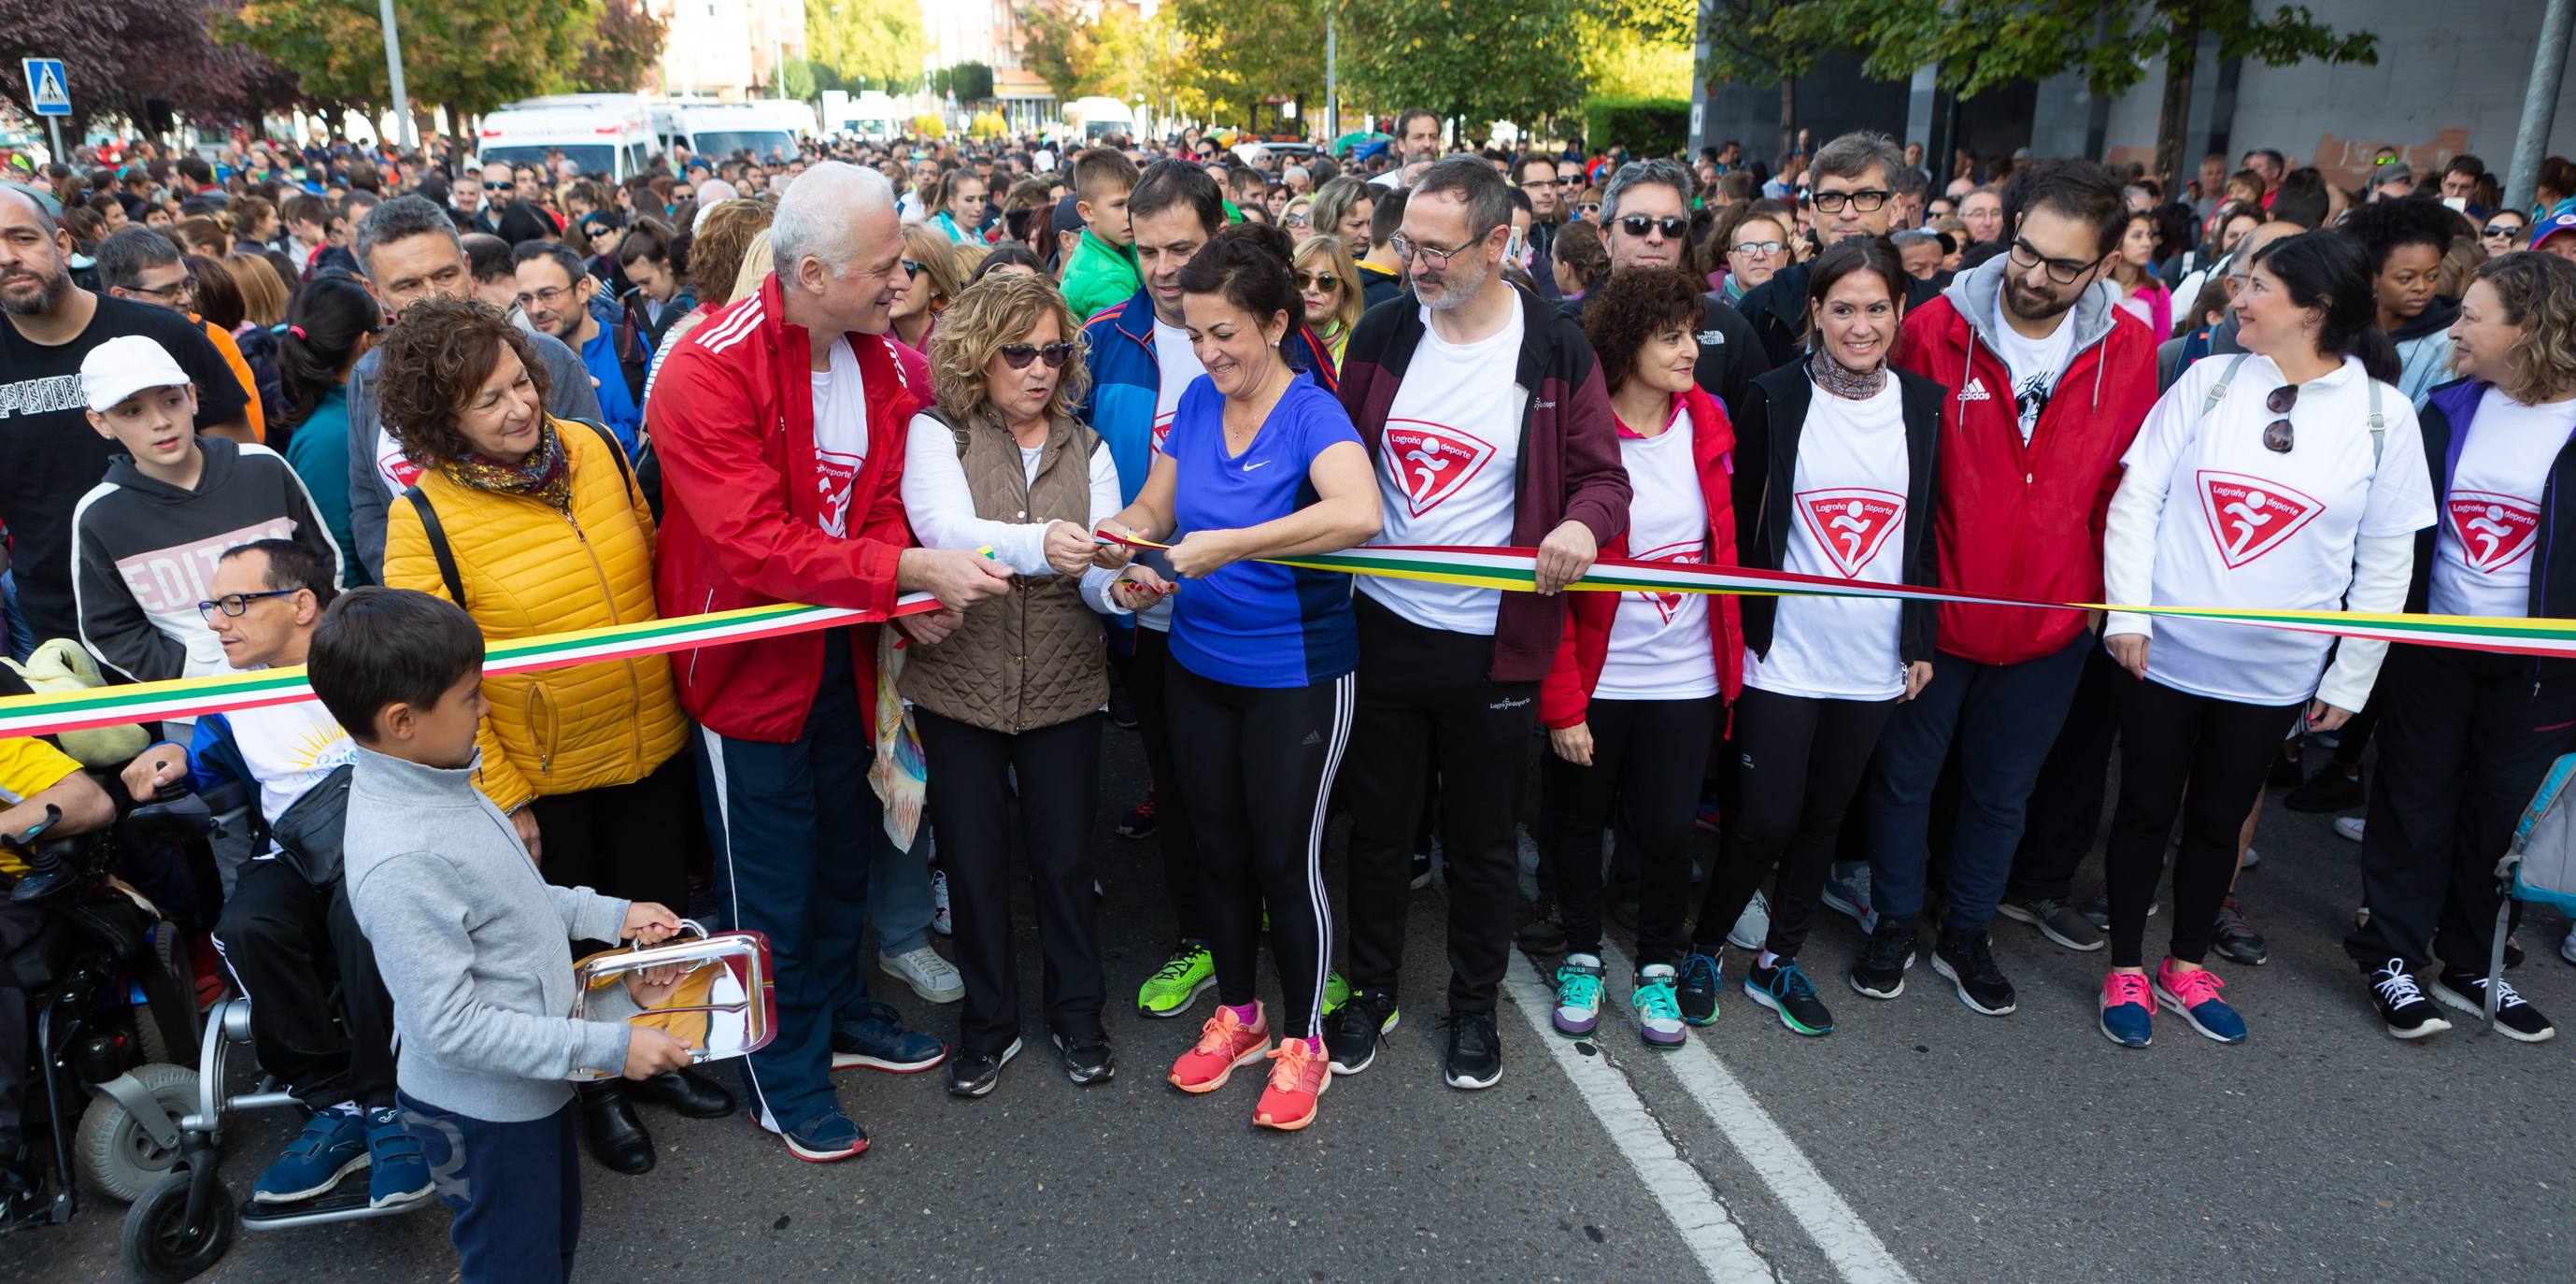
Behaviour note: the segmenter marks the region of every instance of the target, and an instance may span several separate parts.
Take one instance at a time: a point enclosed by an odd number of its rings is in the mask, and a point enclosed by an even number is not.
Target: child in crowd
[[[1131,298],[1143,287],[1136,262],[1127,201],[1140,176],[1136,165],[1114,148],[1095,148],[1079,155],[1072,164],[1077,211],[1084,223],[1084,234],[1067,263],[1061,287],[1076,318],[1084,318]]]

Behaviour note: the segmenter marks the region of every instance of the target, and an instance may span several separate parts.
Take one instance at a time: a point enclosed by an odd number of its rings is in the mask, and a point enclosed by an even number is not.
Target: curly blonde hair
[[[2502,303],[2505,321],[2524,330],[2512,347],[2510,380],[2498,380],[2498,387],[2514,400],[2528,406],[2563,399],[2576,390],[2576,264],[2549,254],[2527,251],[2504,254],[2483,264],[2475,278],[2490,285]]]
[[[1044,411],[1049,420],[1065,415],[1084,398],[1090,384],[1081,325],[1055,283],[1041,275],[1008,274],[984,278],[959,294],[944,312],[927,351],[939,407],[953,424],[963,424],[983,409],[987,401],[987,369],[1002,347],[1026,339],[1046,316],[1054,317],[1062,340],[1074,346]]]

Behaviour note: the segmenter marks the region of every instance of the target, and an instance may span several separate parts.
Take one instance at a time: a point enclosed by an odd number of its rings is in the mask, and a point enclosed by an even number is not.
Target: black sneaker
[[[2074,906],[2076,911],[2099,930],[2107,933],[2110,919],[2106,888],[2097,887],[2093,894]],[[2152,899],[2146,914],[2153,919],[2160,911],[2160,904]]]
[[[1104,1035],[1096,1035],[1079,1042],[1070,1042],[1061,1033],[1051,1036],[1060,1054],[1060,1062],[1070,1081],[1080,1086],[1110,1081],[1116,1073],[1114,1054]]]
[[[1401,1018],[1393,994],[1359,990],[1325,1018],[1325,1037],[1333,1075],[1355,1075],[1367,1069],[1374,1060],[1381,1037],[1396,1028]]]
[[[1771,967],[1766,968],[1757,963],[1748,970],[1742,987],[1756,1002],[1774,1010],[1786,1027],[1801,1035],[1822,1036],[1832,1033],[1831,1013],[1817,996],[1812,982],[1793,959],[1777,958]]]
[[[981,1097],[989,1094],[995,1087],[1002,1068],[1022,1050],[1022,1041],[1016,1038],[1007,1047],[997,1052],[982,1052],[964,1049],[957,1050],[948,1061],[948,1092],[963,1097]]]
[[[2508,982],[2499,979],[2494,982],[2497,997],[2496,1032],[2518,1041],[2532,1043],[2544,1042],[2554,1037],[2556,1031],[2547,1018],[2520,996]],[[2442,1002],[2483,1019],[2488,978],[2484,975],[2446,968],[2437,976],[2433,988],[2434,996]]]
[[[1139,840],[1150,837],[1156,832],[1156,803],[1154,791],[1150,787],[1146,798],[1122,818],[1114,828],[1114,834],[1123,839]]]
[[[2305,813],[2328,813],[2346,811],[2360,807],[2365,800],[2364,783],[2357,767],[2348,774],[2343,766],[2330,762],[2283,798],[2283,804],[2290,810]]]
[[[1916,937],[1912,922],[1884,919],[1870,938],[1863,955],[1852,967],[1849,977],[1850,987],[1863,995],[1877,999],[1894,999],[1903,993],[1906,972],[1916,959]]]
[[[1704,949],[1694,945],[1679,964],[1676,988],[1678,1003],[1684,1022],[1696,1026],[1710,1025],[1716,1019],[1722,982],[1722,947]]]
[[[2028,924],[2049,940],[2063,948],[2081,952],[2098,951],[2107,945],[2106,926],[2097,924],[2085,913],[2061,900],[2051,897],[2005,899],[1997,905],[1997,912],[2004,917]]]
[[[1500,1078],[1502,1067],[1495,1013],[1488,1010],[1472,1012],[1451,1012],[1449,1024],[1450,1033],[1444,1080],[1455,1089],[1480,1090],[1493,1086]]]
[[[2393,1037],[2405,1040],[2419,1039],[2451,1028],[2450,1022],[2441,1015],[2437,1006],[2424,995],[2402,959],[2392,957],[2380,966],[2365,973],[2373,1000],[2387,1033]]]
[[[1944,928],[1936,945],[1932,962],[1933,971],[1952,982],[1962,1002],[1976,1012],[1991,1016],[2008,1015],[2017,1009],[2015,991],[1992,957],[1990,935],[1984,930],[1962,932]]]
[[[2213,929],[2211,948],[2225,958],[2245,965],[2261,965],[2268,960],[2268,947],[2262,934],[2253,928],[2235,897],[2229,896],[2223,902]]]

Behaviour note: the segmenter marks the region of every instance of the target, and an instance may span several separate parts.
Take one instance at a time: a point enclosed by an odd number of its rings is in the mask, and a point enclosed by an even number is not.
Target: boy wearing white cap
[[[202,619],[202,609],[219,609],[207,587],[225,550],[260,539],[287,539],[304,546],[336,569],[339,555],[304,486],[283,458],[264,447],[197,435],[197,400],[191,379],[162,345],[146,335],[123,335],[100,344],[85,356],[79,372],[90,425],[128,453],[111,458],[106,475],[74,508],[72,546],[75,601],[82,643],[101,663],[138,682],[227,672],[221,642]]]

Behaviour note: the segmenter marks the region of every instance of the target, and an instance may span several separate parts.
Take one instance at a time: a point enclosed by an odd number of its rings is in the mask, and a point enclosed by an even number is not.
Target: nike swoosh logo
[[[1263,467],[1273,461],[1267,460],[1262,461],[1247,463],[1242,466],[1243,472],[1249,472],[1261,467]]]

